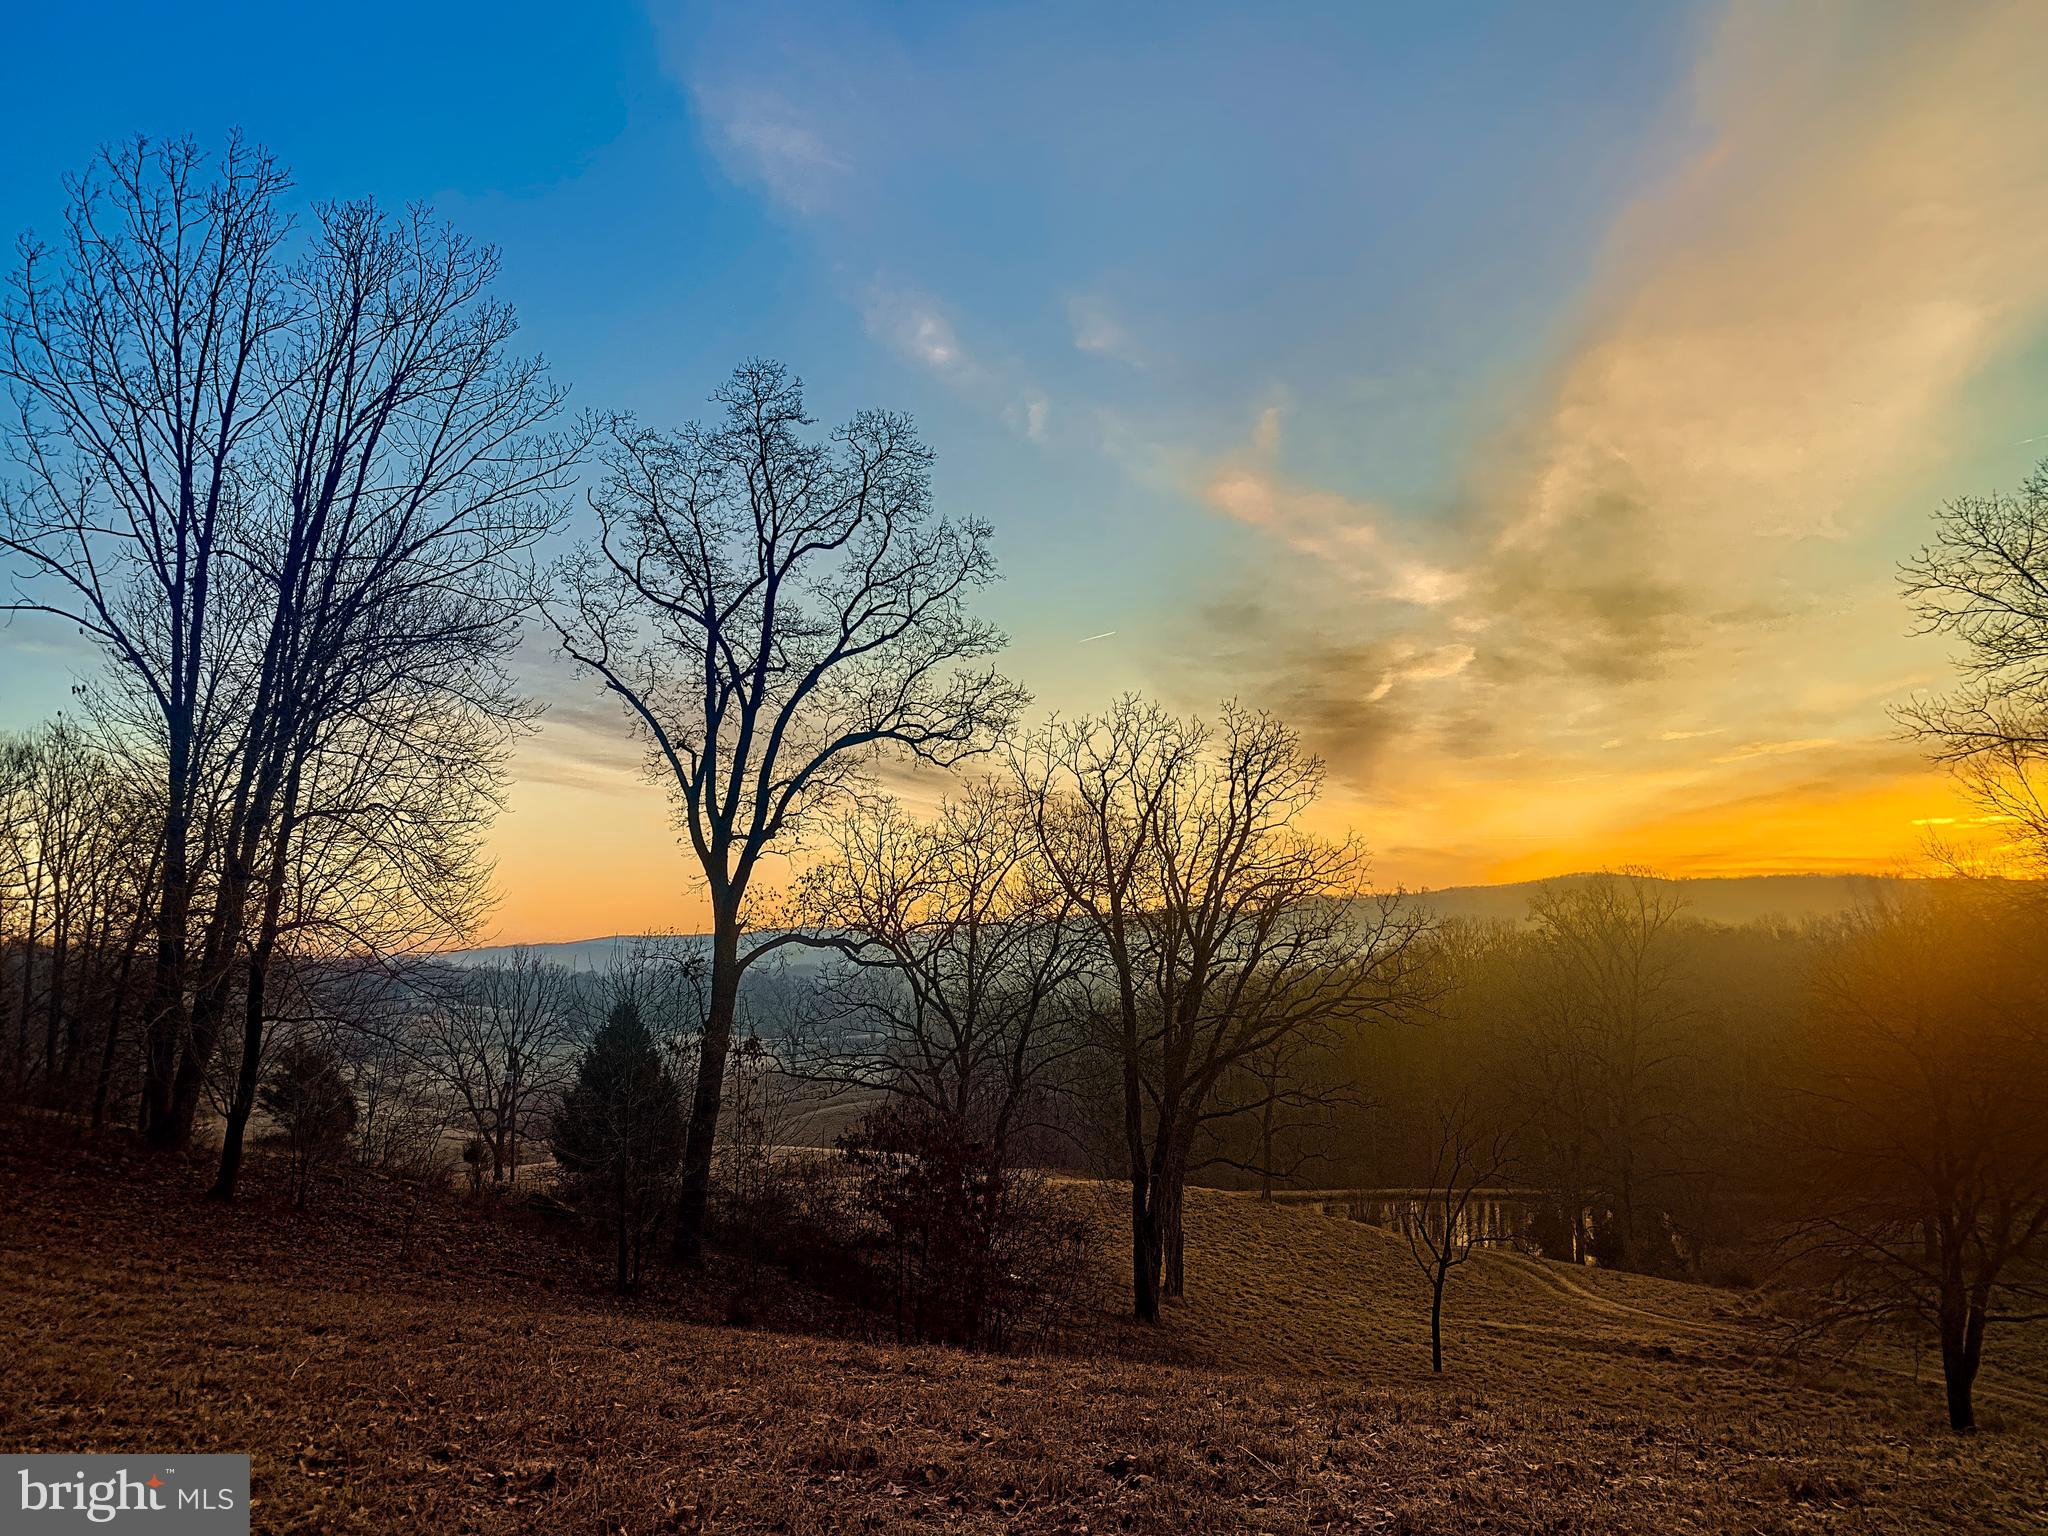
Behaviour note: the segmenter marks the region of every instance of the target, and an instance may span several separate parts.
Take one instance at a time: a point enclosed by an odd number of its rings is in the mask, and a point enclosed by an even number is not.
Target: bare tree
[[[2048,790],[2043,767],[2048,755],[2048,460],[2028,475],[2017,494],[1958,498],[1936,513],[1934,539],[1902,566],[1902,587],[1923,631],[1958,642],[1958,684],[1946,694],[1918,696],[1898,712],[1900,720],[1944,762],[1956,769],[1966,791],[1983,807],[1990,823],[2015,836],[2013,850],[2037,864],[2048,862]]]
[[[570,975],[532,950],[515,950],[505,961],[471,970],[451,996],[429,1009],[424,1025],[424,1052],[483,1147],[493,1183],[516,1177],[522,1142],[531,1138],[541,1110],[564,1086],[572,1073],[578,1003]]]
[[[9,1057],[17,1093],[35,1076],[43,1102],[63,1109],[81,1108],[93,1045],[104,1063],[118,1036],[135,948],[139,941],[138,909],[147,904],[154,825],[120,764],[90,728],[62,717],[19,738],[0,738],[0,956],[19,937],[19,976],[8,977],[0,965],[0,1003],[15,1021]]]
[[[27,739],[11,735],[0,738],[0,1022],[14,1014],[13,1042],[10,1049],[12,1088],[17,1095],[24,1091],[30,1055],[28,1010],[15,1002],[6,963],[9,946],[15,941],[17,923],[27,919],[33,903],[32,890],[39,880],[30,829],[34,770],[33,746]],[[20,940],[23,968],[33,965],[33,933],[23,933]]]
[[[1475,1248],[1492,1238],[1483,1223],[1474,1218],[1473,1200],[1498,1180],[1511,1159],[1513,1134],[1480,1109],[1471,1095],[1463,1094],[1438,1103],[1426,1126],[1427,1177],[1418,1198],[1404,1214],[1402,1225],[1413,1260],[1431,1287],[1430,1324],[1432,1371],[1443,1369],[1442,1326],[1445,1289],[1451,1273],[1468,1261]]]
[[[46,1099],[54,1102],[61,1081],[76,1072],[82,1050],[81,1016],[74,999],[76,971],[91,964],[97,948],[97,928],[105,911],[105,884],[118,868],[113,840],[121,830],[115,808],[120,787],[105,759],[76,724],[59,718],[29,737],[24,823],[29,919],[20,1007],[25,1028],[32,999],[30,984],[39,946],[44,947],[42,994],[36,1001],[44,1022],[40,1064]]]
[[[804,924],[847,956],[848,968],[826,978],[817,997],[823,1047],[802,1069],[832,1082],[879,1090],[910,1100],[1006,1158],[1014,1134],[1040,1122],[1051,1100],[1064,1089],[1063,1070],[1083,1044],[1077,985],[1091,956],[1071,901],[1042,860],[1025,803],[1011,788],[983,780],[921,822],[889,799],[852,816],[830,835],[837,855],[808,871],[797,893]]]
[[[751,893],[765,855],[792,842],[820,806],[842,802],[877,755],[890,749],[946,765],[985,749],[1021,706],[1022,692],[981,662],[1002,645],[1000,632],[968,613],[968,598],[996,574],[986,523],[938,518],[928,485],[931,455],[903,415],[865,411],[824,442],[808,441],[801,387],[779,364],[749,362],[714,396],[724,419],[669,435],[624,423],[617,429],[593,503],[602,529],[597,542],[563,565],[546,611],[565,653],[621,702],[648,747],[651,772],[668,785],[710,898],[713,931],[708,1005],[681,1182],[675,1247],[685,1257],[698,1247],[742,974],[775,940],[747,946]]]
[[[1641,870],[1627,871],[1546,883],[1531,898],[1532,941],[1524,960],[1517,1009],[1520,1059],[1541,1112],[1531,1126],[1532,1151],[1560,1209],[1573,1226],[1570,1258],[1583,1258],[1598,1243],[1603,1261],[1626,1267],[1646,1259],[1653,1236],[1665,1227],[1656,1194],[1685,1169],[1673,1152],[1685,1125],[1672,1089],[1692,1004],[1688,972],[1693,946],[1682,899],[1669,884]]]
[[[174,1116],[185,1122],[224,1007],[229,966],[219,946],[240,941],[243,903],[267,883],[247,955],[250,1027],[260,1028],[262,979],[278,940],[282,886],[307,809],[300,801],[319,755],[366,759],[384,785],[431,783],[435,808],[461,828],[495,805],[506,740],[529,713],[501,662],[517,640],[524,595],[513,562],[555,523],[555,499],[584,442],[544,430],[565,399],[538,361],[509,355],[513,314],[489,295],[498,259],[415,209],[396,219],[366,202],[321,207],[309,253],[291,272],[297,317],[272,354],[281,385],[255,467],[261,477],[237,525],[244,563],[269,615],[234,803],[248,811],[234,819],[189,1042],[174,1091]],[[381,826],[392,800],[420,811],[423,797],[391,793],[359,810]],[[332,798],[319,809],[331,823],[344,803]]]
[[[1953,761],[2017,745],[2037,754],[2048,749],[2048,460],[2024,481],[2019,494],[1958,498],[1936,513],[1934,539],[1901,567],[1904,592],[1926,631],[1959,641],[1960,684],[1946,696],[1922,696],[1901,712],[1945,760]]]
[[[1796,1173],[1796,1213],[1782,1242],[1795,1266],[1814,1271],[1826,1290],[1810,1325],[1858,1334],[1901,1320],[1927,1328],[1940,1342],[1950,1426],[1964,1431],[1974,1426],[1973,1388],[1990,1328],[2048,1319],[2048,1064],[2048,996],[2042,982],[2048,927],[2036,896],[1996,884],[1953,881],[1931,886],[1865,911],[1840,925],[1817,972],[1817,1026],[1785,1114],[1785,1141]]]
[[[1202,1115],[1189,1172],[1221,1167],[1256,1178],[1261,1199],[1271,1200],[1276,1185],[1298,1183],[1310,1170],[1333,1160],[1327,1133],[1338,1111],[1368,1108],[1368,1101],[1356,1082],[1344,1074],[1335,1041],[1318,1032],[1315,1036],[1291,1035],[1248,1057],[1222,1078],[1211,1105]]]
[[[1414,913],[1366,894],[1363,849],[1317,840],[1297,826],[1321,786],[1322,766],[1272,717],[1231,705],[1218,732],[1127,698],[1101,719],[1051,724],[1018,750],[1015,763],[1045,859],[1101,952],[1103,1044],[1121,1079],[1124,1147],[1131,1185],[1133,1302],[1139,1320],[1157,1322],[1161,1294],[1180,1294],[1184,1281],[1180,1210],[1196,1132],[1224,1076],[1285,1040],[1388,1016],[1408,999],[1411,949],[1426,926]]]
[[[269,156],[233,139],[216,169],[190,140],[155,147],[139,139],[107,151],[92,171],[74,183],[64,232],[55,244],[26,238],[5,321],[4,372],[18,406],[9,440],[18,473],[6,494],[0,546],[15,559],[18,597],[11,606],[59,615],[99,642],[132,688],[163,750],[164,817],[154,985],[148,1013],[145,1106],[153,1132],[167,1128],[184,1003],[200,824],[221,734],[230,728],[242,615],[225,595],[227,524],[244,489],[243,459],[269,408],[263,353],[291,314],[278,252],[289,225],[277,206],[287,179]]]
[[[244,971],[259,977],[275,946],[276,893],[299,825],[295,799],[314,753],[334,749],[337,721],[359,730],[392,720],[391,699],[511,726],[522,710],[498,661],[516,640],[524,590],[511,565],[549,526],[581,439],[544,430],[563,402],[538,362],[510,357],[511,313],[487,295],[497,260],[415,210],[394,220],[368,202],[318,207],[303,254],[288,255],[280,170],[234,140],[215,172],[190,142],[154,148],[136,140],[75,185],[66,241],[56,249],[28,241],[7,320],[7,372],[18,406],[4,545],[23,567],[17,604],[69,618],[109,652],[128,717],[161,752],[165,794],[157,979],[150,1015],[144,1106],[152,1141],[188,1140],[231,997]],[[195,892],[208,899],[195,937]]]

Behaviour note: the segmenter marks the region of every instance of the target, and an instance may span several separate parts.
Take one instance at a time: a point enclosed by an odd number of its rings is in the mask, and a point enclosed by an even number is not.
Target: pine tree
[[[646,1247],[663,1207],[666,1189],[681,1155],[686,1128],[678,1085],[635,1001],[626,998],[615,1005],[578,1062],[575,1084],[565,1097],[552,1128],[551,1147],[562,1173],[564,1195],[610,1228],[616,1244],[616,1284],[623,1293],[639,1284]]]

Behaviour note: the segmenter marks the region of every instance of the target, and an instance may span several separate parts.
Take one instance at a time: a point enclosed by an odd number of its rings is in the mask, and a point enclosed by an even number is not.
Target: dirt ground
[[[1988,1364],[1976,1436],[1941,1430],[1938,1383],[1905,1352],[1836,1366],[1786,1365],[1732,1293],[1486,1254],[1453,1279],[1445,1375],[1429,1374],[1422,1285],[1397,1238],[1314,1214],[1220,1194],[1190,1198],[1189,1296],[1157,1331],[1092,1317],[1063,1352],[1008,1359],[846,1342],[817,1303],[727,1258],[626,1303],[605,1295],[601,1257],[519,1211],[448,1198],[407,1219],[406,1200],[373,1180],[323,1190],[312,1212],[292,1214],[260,1163],[247,1201],[230,1208],[203,1201],[201,1170],[141,1156],[119,1140],[35,1147],[0,1139],[0,1317],[7,1319],[0,1443],[10,1450],[219,1450],[253,1455],[257,1531],[661,1533],[691,1531],[1447,1532],[1451,1533],[2048,1531],[2048,1378],[2037,1347]]]

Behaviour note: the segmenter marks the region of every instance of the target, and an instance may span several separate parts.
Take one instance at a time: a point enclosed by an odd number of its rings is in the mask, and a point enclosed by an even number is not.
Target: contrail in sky
[[[1114,636],[1118,631],[1111,630],[1102,632],[1080,639],[1076,644],[1087,644],[1097,640]]]

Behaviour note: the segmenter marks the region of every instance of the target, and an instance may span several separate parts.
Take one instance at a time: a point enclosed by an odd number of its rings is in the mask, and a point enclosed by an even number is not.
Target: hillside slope
[[[1451,1276],[1446,1295],[1446,1374],[1459,1382],[1566,1389],[1576,1401],[1616,1408],[1653,1401],[1673,1412],[1715,1397],[1739,1398],[1762,1374],[1788,1383],[1816,1378],[1816,1369],[1787,1366],[1744,1296],[1717,1288],[1560,1264],[1504,1251],[1480,1250]],[[1398,1233],[1245,1195],[1193,1189],[1188,1195],[1188,1295],[1169,1320],[1182,1358],[1228,1369],[1338,1378],[1384,1386],[1416,1382],[1428,1374],[1428,1284]],[[1869,1351],[1830,1375],[1826,1386],[1850,1401],[1874,1400],[1939,1415],[1939,1364],[1897,1352]],[[2048,1364],[2039,1335],[2014,1331],[1994,1341],[1979,1390],[1983,1407],[2048,1418]]]
[[[2048,1526],[2048,1415],[2015,1401],[1985,1412],[1985,1432],[1963,1440],[1942,1431],[1930,1387],[1856,1367],[1827,1382],[1771,1367],[1715,1293],[1498,1257],[1476,1260],[1453,1290],[1451,1370],[1428,1373],[1419,1280],[1387,1234],[1242,1196],[1190,1194],[1190,1295],[1157,1331],[1103,1319],[1084,1332],[1087,1357],[992,1358],[691,1322],[758,1298],[762,1280],[714,1263],[686,1288],[622,1303],[596,1291],[602,1256],[485,1203],[442,1202],[412,1232],[399,1201],[339,1186],[296,1215],[259,1155],[245,1201],[228,1209],[203,1200],[203,1171],[106,1147],[25,1149],[0,1136],[0,1308],[11,1324],[0,1448],[57,1452],[161,1447],[251,1453],[260,1531],[328,1533],[1004,1532],[1496,1533],[1500,1536],[1954,1531],[2036,1533]]]

